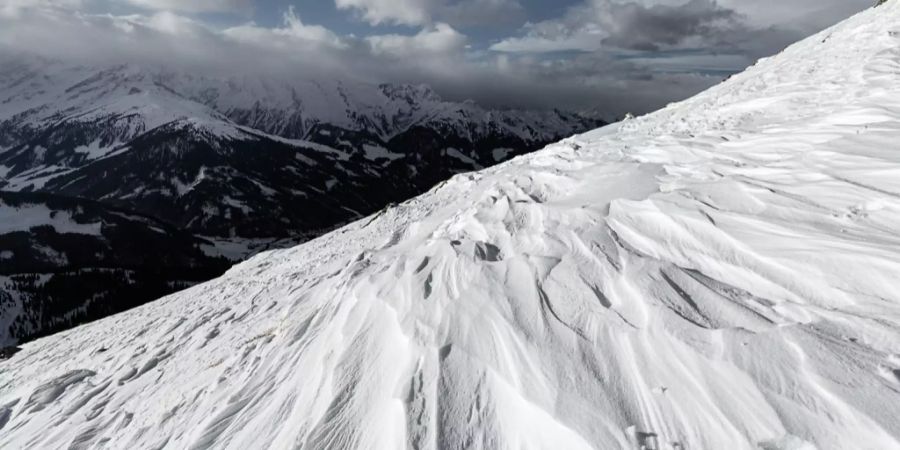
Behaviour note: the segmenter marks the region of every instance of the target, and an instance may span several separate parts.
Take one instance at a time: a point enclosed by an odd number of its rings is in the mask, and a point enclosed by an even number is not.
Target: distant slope
[[[0,192],[0,347],[65,329],[84,322],[122,311],[221,274],[230,266],[229,260],[204,253],[214,245],[155,220],[93,202],[44,194]]]
[[[900,449],[900,152],[900,1],[892,0],[805,41],[694,98],[650,115],[584,134],[491,169],[458,176],[425,194],[294,248],[257,255],[216,280],[134,310],[30,343],[0,365],[0,447],[58,448],[104,446],[125,448],[426,449],[458,448],[613,449]]]

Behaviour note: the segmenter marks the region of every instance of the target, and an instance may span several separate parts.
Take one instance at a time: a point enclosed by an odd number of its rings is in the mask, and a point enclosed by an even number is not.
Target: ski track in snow
[[[0,367],[0,448],[393,448],[900,449],[900,152],[900,1],[891,1],[795,46],[699,96],[647,116],[579,136],[492,169],[455,178],[423,196],[295,248],[260,254],[218,279],[129,312],[28,344]]]

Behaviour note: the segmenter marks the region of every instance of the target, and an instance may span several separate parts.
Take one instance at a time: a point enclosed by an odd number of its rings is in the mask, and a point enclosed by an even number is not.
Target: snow
[[[28,189],[37,190],[42,189],[48,182],[57,177],[65,175],[73,171],[72,169],[56,165],[40,166],[33,169],[20,173],[13,177],[8,179],[9,184],[3,188],[5,189],[15,191]]]
[[[32,148],[32,152],[34,156],[34,160],[40,162],[44,161],[47,149],[41,146],[36,146]]]
[[[227,238],[207,237],[201,237],[211,244],[201,244],[201,249],[207,256],[216,257],[223,257],[231,261],[240,261],[248,257],[267,250],[270,248],[284,248],[297,243],[297,239],[258,239],[236,238]]]
[[[466,155],[460,151],[454,148],[446,148],[446,154],[463,162],[477,167],[478,166],[477,162],[470,157]]]
[[[93,160],[102,158],[120,144],[114,144],[107,146],[103,146],[100,140],[96,140],[88,145],[76,147],[73,152],[83,154],[89,160]]]
[[[365,152],[365,158],[374,161],[381,159],[387,159],[391,161],[403,158],[403,154],[394,153],[379,145],[367,144],[363,144],[363,148]]]
[[[483,133],[499,129],[533,142],[570,134],[583,126],[574,116],[565,117],[556,111],[490,111],[469,103],[445,102],[425,86],[385,86],[355,81],[352,76],[321,79],[289,77],[285,78],[244,75],[214,76],[168,70],[160,67],[128,65],[104,66],[75,66],[64,62],[39,59],[12,58],[0,62],[0,122],[10,120],[21,126],[45,126],[56,123],[61,115],[68,120],[88,122],[113,118],[123,143],[143,132],[174,121],[183,121],[208,132],[227,138],[240,138],[243,127],[234,125],[232,118],[249,127],[275,134],[291,131],[295,138],[298,130],[310,131],[324,125],[355,131],[373,132],[385,142],[414,126],[437,128],[456,127],[460,133]],[[331,130],[319,129],[319,136],[332,136]],[[16,83],[23,78],[31,79],[30,83]],[[92,155],[101,153],[98,148],[90,150]]]
[[[272,197],[276,195],[277,191],[255,180],[250,180],[265,196]]]
[[[253,210],[253,208],[242,201],[233,198],[229,196],[225,196],[223,199],[224,204],[240,210],[245,214],[250,214]]]
[[[194,179],[190,183],[186,183],[174,176],[171,180],[171,184],[174,188],[177,196],[182,197],[196,189],[207,178],[206,167],[201,166],[198,171]]]
[[[317,164],[316,161],[298,152],[299,153],[295,153],[295,159],[304,163],[305,164],[312,166]]]
[[[900,155],[894,150],[900,131],[900,78],[899,1],[890,1],[760,63],[710,91],[656,113],[579,136],[482,172],[457,176],[426,194],[292,249],[261,253],[217,279],[143,307],[25,345],[22,351],[0,365],[0,448],[56,448],[106,446],[117,448],[410,448],[879,449],[900,448],[900,203]]]
[[[32,204],[14,207],[0,201],[0,235],[21,231],[26,231],[39,226],[51,226],[60,234],[66,233],[96,235],[101,235],[102,224],[98,222],[85,224],[76,222],[68,211],[53,211],[44,205]]]
[[[346,152],[324,145],[304,140],[289,139],[278,136],[265,133],[245,127],[239,127],[237,128],[251,135],[262,136],[272,140],[296,147],[297,147],[299,152],[312,150],[318,153],[330,154],[340,161],[348,161],[350,157]],[[298,160],[306,157],[298,153]],[[310,159],[308,163],[312,165],[316,162]]]

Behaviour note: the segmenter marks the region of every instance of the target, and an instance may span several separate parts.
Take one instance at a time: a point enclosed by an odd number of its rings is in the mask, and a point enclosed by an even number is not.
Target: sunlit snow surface
[[[578,137],[493,169],[456,178],[417,199],[293,249],[261,254],[222,278],[133,311],[26,345],[20,353],[0,364],[0,448],[419,448],[875,449],[900,449],[900,2],[894,0],[808,40],[697,97],[649,116]]]

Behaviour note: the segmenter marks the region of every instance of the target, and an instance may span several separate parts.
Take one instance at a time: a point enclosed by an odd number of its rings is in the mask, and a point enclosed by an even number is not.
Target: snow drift
[[[490,170],[458,177],[425,195],[293,249],[261,254],[214,281],[124,314],[29,344],[0,367],[0,448],[402,448],[887,449],[900,447],[900,279],[900,1],[891,1],[798,44],[706,93],[653,114],[582,135]]]

